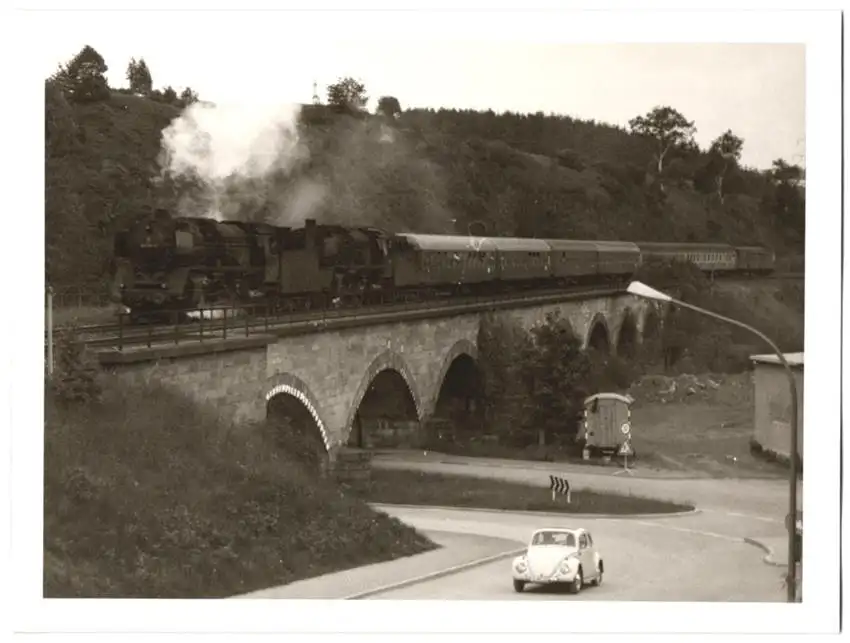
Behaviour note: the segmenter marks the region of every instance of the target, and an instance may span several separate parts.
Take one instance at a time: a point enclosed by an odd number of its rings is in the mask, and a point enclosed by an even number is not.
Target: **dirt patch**
[[[659,468],[691,472],[712,477],[760,476],[777,477],[785,474],[778,465],[755,458],[750,452],[753,417],[753,385],[751,373],[730,375],[719,374],[666,376],[646,376],[630,388],[629,393],[635,400],[632,409],[632,428],[633,444],[645,464],[651,464]]]
[[[675,376],[655,375],[645,376],[632,385],[628,392],[636,400],[633,409],[656,403],[664,405],[672,403],[690,405],[710,404],[714,405],[752,408],[753,396],[753,374],[749,372],[738,374],[710,374],[700,375],[684,374]]]

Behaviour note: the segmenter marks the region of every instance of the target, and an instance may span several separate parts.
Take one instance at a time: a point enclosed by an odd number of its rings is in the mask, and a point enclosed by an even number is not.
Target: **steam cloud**
[[[330,127],[299,130],[300,105],[275,106],[235,106],[194,103],[162,131],[161,185],[172,188],[178,216],[207,217],[219,220],[265,221],[274,225],[298,227],[309,217],[322,222],[353,226],[372,225],[391,231],[451,232],[453,219],[446,205],[445,188],[439,167],[425,158],[390,123],[336,118]]]
[[[181,196],[178,203],[178,213],[182,216],[206,216],[220,220],[238,218],[246,208],[260,209],[268,202],[271,181],[289,175],[297,163],[308,158],[307,150],[299,141],[297,125],[300,109],[299,105],[216,105],[198,102],[191,105],[162,132],[162,147],[159,159],[163,177],[179,182],[183,180],[194,185],[195,190]],[[294,202],[297,207],[313,192]],[[315,197],[308,203],[316,204]]]

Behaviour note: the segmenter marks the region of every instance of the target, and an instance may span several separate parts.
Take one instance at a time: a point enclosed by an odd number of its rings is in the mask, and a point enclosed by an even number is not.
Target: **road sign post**
[[[567,503],[571,503],[571,489],[569,481],[563,478],[550,475],[550,487],[552,495],[552,501],[555,502],[557,494],[566,495]]]
[[[634,475],[628,464],[628,456],[635,454],[630,444],[630,437],[627,435],[626,441],[624,441],[618,450],[617,454],[624,457],[624,468],[613,473],[614,476],[618,475],[622,473],[625,473],[629,475]]]
[[[622,424],[620,429],[626,440],[621,445],[616,454],[624,457],[624,468],[613,473],[613,475],[618,475],[622,473],[627,473],[629,476],[634,474],[628,466],[628,456],[634,454],[630,442],[631,437],[630,434],[630,422],[626,422]]]

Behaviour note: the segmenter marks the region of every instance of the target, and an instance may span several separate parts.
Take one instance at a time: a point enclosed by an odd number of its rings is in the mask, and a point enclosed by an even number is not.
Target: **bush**
[[[585,165],[578,154],[574,150],[568,149],[562,149],[557,154],[557,159],[560,164],[565,167],[579,172],[584,171]]]
[[[47,380],[46,385],[58,401],[66,405],[90,403],[99,400],[102,390],[102,371],[97,359],[86,347],[73,327],[58,330],[54,335],[54,374]]]

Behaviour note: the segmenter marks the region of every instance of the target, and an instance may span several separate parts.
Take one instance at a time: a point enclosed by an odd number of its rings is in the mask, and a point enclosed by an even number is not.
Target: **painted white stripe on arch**
[[[267,404],[272,398],[281,393],[291,395],[301,401],[310,413],[317,425],[321,433],[323,441],[327,451],[330,451],[330,440],[325,426],[319,416],[317,411],[306,396],[299,389],[287,384],[282,384],[273,388],[266,396]]]

